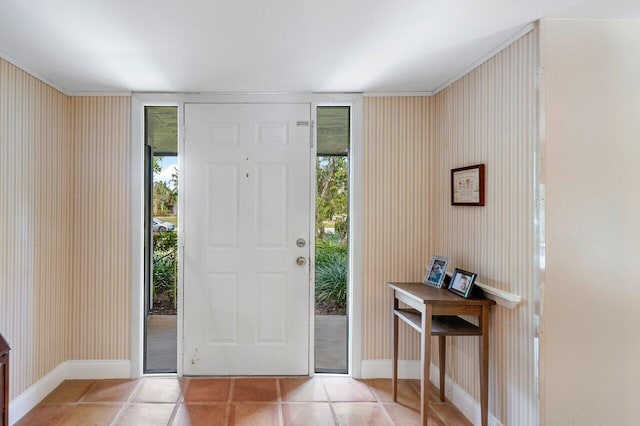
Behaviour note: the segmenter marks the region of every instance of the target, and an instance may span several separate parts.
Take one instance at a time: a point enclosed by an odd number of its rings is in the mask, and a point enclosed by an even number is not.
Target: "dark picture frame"
[[[451,205],[458,206],[485,206],[485,164],[478,164],[476,165],[453,169],[451,169]]]
[[[457,268],[453,272],[449,285],[448,290],[467,299],[470,294],[476,277],[475,273],[470,272]]]
[[[447,267],[449,263],[449,258],[441,256],[434,255],[432,258],[430,263],[426,270],[423,280],[424,284],[437,288],[442,288],[446,274]]]

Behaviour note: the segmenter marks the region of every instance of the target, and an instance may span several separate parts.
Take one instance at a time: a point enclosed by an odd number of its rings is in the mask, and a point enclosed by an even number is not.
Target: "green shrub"
[[[178,239],[177,232],[169,231],[171,232],[158,232],[154,233],[153,238],[153,248],[154,254],[159,253],[164,253],[177,250]]]
[[[158,232],[153,235],[153,278],[154,296],[165,295],[173,302],[175,298],[177,282],[177,247],[178,241],[176,232]]]
[[[174,296],[174,291],[176,279],[175,274],[175,256],[168,255],[165,257],[158,257],[154,256],[153,281],[155,295],[160,295],[167,294],[172,301]]]
[[[340,241],[336,238],[329,237],[325,239],[320,239],[316,241],[315,293],[315,297],[316,303],[323,303],[334,301],[339,307],[343,308],[346,306],[347,292],[348,263],[348,252],[346,243]]]
[[[347,246],[345,242],[339,239],[339,237],[333,234],[327,234],[324,238],[316,240],[316,265],[322,264],[326,261],[327,257],[330,257],[334,253],[338,253],[342,255],[347,256],[348,252]]]

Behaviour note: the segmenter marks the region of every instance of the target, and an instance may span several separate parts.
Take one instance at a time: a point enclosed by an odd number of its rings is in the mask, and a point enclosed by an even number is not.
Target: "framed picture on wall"
[[[423,283],[430,286],[438,288],[442,288],[449,260],[447,257],[437,256],[434,255],[432,258],[430,263],[426,270],[425,275],[423,279]]]
[[[459,206],[485,206],[485,164],[480,164],[471,166],[454,169],[451,170],[451,204]]]
[[[453,273],[448,289],[452,292],[466,298],[468,297],[471,291],[474,282],[476,277],[476,274],[456,268]]]

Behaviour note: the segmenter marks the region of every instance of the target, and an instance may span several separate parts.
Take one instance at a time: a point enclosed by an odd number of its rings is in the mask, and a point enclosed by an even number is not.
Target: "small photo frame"
[[[465,298],[467,298],[471,292],[472,287],[476,277],[476,274],[456,268],[453,273],[448,289],[448,290]]]
[[[454,169],[451,170],[451,205],[458,206],[485,206],[485,164],[480,164],[471,166]]]
[[[439,256],[434,255],[431,260],[430,265],[427,267],[425,275],[423,279],[423,283],[430,286],[438,288],[442,288],[449,260],[447,257]]]

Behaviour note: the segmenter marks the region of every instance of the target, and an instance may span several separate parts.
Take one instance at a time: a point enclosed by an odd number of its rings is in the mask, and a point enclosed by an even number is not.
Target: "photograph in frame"
[[[446,274],[447,267],[450,260],[446,257],[434,255],[432,258],[430,263],[426,270],[425,277],[424,275],[423,282],[425,284],[437,288],[442,288]]]
[[[485,206],[485,164],[480,164],[472,166],[464,167],[451,170],[451,204],[462,206]]]
[[[452,292],[467,299],[471,291],[477,274],[456,268],[453,273],[448,289]]]

